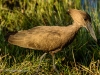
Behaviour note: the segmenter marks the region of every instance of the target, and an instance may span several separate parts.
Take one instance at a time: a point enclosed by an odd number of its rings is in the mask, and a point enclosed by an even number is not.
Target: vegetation
[[[39,63],[39,59],[40,57],[43,53],[42,51],[38,51],[34,50],[26,49],[16,46],[9,44],[6,39],[8,34],[13,31],[14,32],[25,29],[28,29],[36,26],[43,25],[57,25],[66,26],[72,23],[72,21],[70,17],[66,12],[69,8],[75,8],[84,10],[81,4],[81,0],[1,0],[0,3],[0,74],[3,75],[26,75],[24,74],[31,75],[35,75],[35,70],[36,72]],[[100,73],[100,45],[98,41],[98,45],[87,32],[84,28],[80,30],[73,43],[67,47],[63,49],[63,50],[56,54],[56,65],[60,73],[60,75],[99,75]],[[84,9],[91,15],[92,19],[92,24],[95,31],[96,35],[98,39],[100,38],[99,34],[100,30],[99,28],[100,26],[99,18],[100,18],[98,13],[100,12],[99,9],[99,3],[98,1],[98,5],[96,8],[89,6],[88,2],[86,2],[88,0],[85,0],[85,3]],[[49,55],[47,55],[43,61],[41,66],[41,70],[39,73],[39,75],[56,75],[56,72],[52,70],[51,56]]]

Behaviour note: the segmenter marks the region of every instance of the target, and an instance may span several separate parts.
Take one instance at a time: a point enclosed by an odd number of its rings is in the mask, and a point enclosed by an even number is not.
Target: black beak
[[[97,42],[97,39],[94,31],[91,25],[91,23],[88,23],[86,27],[86,28],[90,33],[94,40]]]

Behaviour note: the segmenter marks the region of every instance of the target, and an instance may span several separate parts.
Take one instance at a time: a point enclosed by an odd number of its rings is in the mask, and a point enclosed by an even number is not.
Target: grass
[[[5,39],[5,35],[7,35],[9,31],[15,31],[32,28],[33,27],[41,25],[58,25],[65,26],[72,23],[72,20],[70,20],[71,18],[66,13],[67,9],[72,8],[82,9],[80,2],[80,0],[70,0],[72,1],[66,0],[62,1],[58,0],[43,0],[45,1],[37,0],[29,0],[31,1],[24,0],[19,2],[20,6],[21,7],[15,8],[12,10],[9,9],[3,5],[4,1],[5,0],[1,0],[0,3],[0,71],[1,75],[25,75],[25,74],[29,75],[33,74],[34,75],[35,71],[36,71],[39,64],[39,60],[40,56],[44,53],[42,51],[38,51],[27,49],[21,48],[17,46],[14,46],[8,43]],[[56,65],[60,73],[60,75],[99,75],[100,73],[100,66],[99,68],[100,62],[100,48],[93,40],[90,36],[91,35],[87,33],[85,29],[81,29],[75,39],[73,43],[66,48],[56,54]],[[39,75],[56,75],[56,73],[52,68],[52,63],[51,56],[49,55],[47,55],[44,59],[42,63],[41,70],[41,72],[39,72]],[[85,7],[86,7],[85,11],[86,11],[91,15],[93,27],[96,33],[97,38],[99,39],[100,37],[98,31],[100,26],[99,25],[99,10],[98,12],[99,7],[96,8],[96,10],[92,10],[92,7],[91,10],[93,12],[88,11],[88,5],[86,2]]]

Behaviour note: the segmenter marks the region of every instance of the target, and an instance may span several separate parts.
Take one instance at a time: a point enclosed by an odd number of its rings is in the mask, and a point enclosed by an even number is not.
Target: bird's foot
[[[38,66],[38,67],[34,73],[32,74],[35,75],[40,75],[41,70],[41,66]]]
[[[55,65],[54,70],[56,71],[57,75],[60,75],[58,70],[57,69]]]

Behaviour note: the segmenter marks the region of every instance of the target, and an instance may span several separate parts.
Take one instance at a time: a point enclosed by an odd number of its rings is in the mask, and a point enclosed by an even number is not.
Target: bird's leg
[[[40,58],[39,66],[38,67],[37,71],[38,73],[41,65],[42,60],[46,55],[48,53],[44,53]]]
[[[52,54],[53,63],[53,67],[54,69],[57,73],[59,75],[59,72],[56,67],[55,62],[55,56],[56,55]]]
[[[42,60],[46,55],[48,53],[44,53],[40,58],[39,67],[41,64]]]

